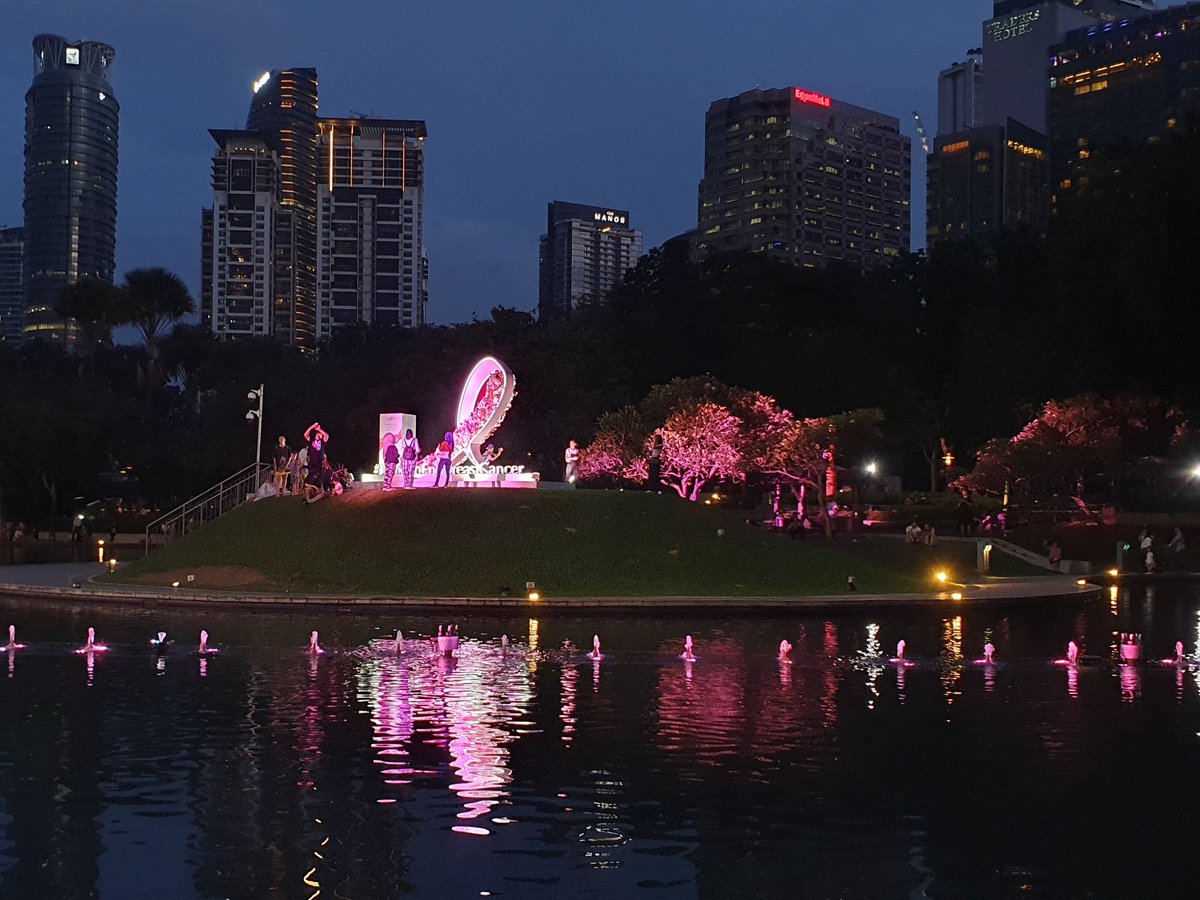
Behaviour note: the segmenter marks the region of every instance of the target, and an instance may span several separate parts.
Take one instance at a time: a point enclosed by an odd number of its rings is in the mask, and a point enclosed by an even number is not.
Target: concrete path
[[[485,611],[528,611],[532,609],[591,609],[771,611],[926,605],[944,606],[1006,602],[1032,602],[1057,599],[1085,599],[1101,594],[1103,587],[1089,583],[1079,584],[1075,578],[1049,576],[1024,579],[1000,579],[949,585],[947,591],[899,594],[848,594],[794,597],[700,597],[678,596],[638,597],[544,597],[536,603],[522,597],[385,596],[379,595],[296,595],[285,593],[175,589],[156,586],[98,584],[87,581],[102,569],[97,563],[74,563],[0,567],[0,596],[145,605],[176,604],[261,608],[285,608],[444,607]],[[71,578],[83,578],[83,588],[71,588]]]

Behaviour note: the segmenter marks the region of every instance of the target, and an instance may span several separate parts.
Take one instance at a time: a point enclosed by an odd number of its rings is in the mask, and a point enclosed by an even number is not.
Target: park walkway
[[[0,597],[147,605],[174,604],[258,608],[281,608],[296,607],[338,609],[424,607],[439,607],[484,611],[524,611],[532,609],[566,609],[580,611],[596,609],[754,611],[827,610],[867,607],[930,605],[942,606],[1091,598],[1100,594],[1104,588],[1091,583],[1079,584],[1074,577],[1055,576],[1015,579],[991,579],[951,584],[944,591],[895,594],[846,593],[835,595],[788,597],[725,596],[719,597],[670,596],[640,597],[544,597],[535,603],[523,597],[476,597],[322,594],[301,595],[273,592],[199,590],[156,586],[101,584],[88,581],[103,570],[98,563],[63,563],[0,567]]]

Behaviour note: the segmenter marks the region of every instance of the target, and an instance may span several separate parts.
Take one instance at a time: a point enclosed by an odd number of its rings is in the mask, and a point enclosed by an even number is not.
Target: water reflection
[[[326,655],[300,654],[309,626],[284,617],[207,614],[226,642],[218,663],[181,651],[148,661],[140,612],[119,612],[100,622],[115,648],[83,684],[70,646],[47,644],[47,635],[70,634],[83,610],[53,613],[34,650],[22,654],[22,677],[0,685],[0,896],[135,896],[146,883],[169,885],[163,896],[478,896],[485,892],[535,898],[600,891],[623,896],[786,896],[802,871],[811,896],[846,895],[837,877],[853,866],[862,896],[1009,896],[1018,877],[1033,896],[1138,893],[1118,864],[1121,840],[1158,872],[1184,856],[1188,836],[1144,811],[1200,804],[1200,787],[1188,776],[1200,763],[1200,671],[1191,666],[1119,666],[1101,651],[1112,629],[1140,621],[1136,596],[1119,626],[1105,597],[1079,616],[1077,607],[944,615],[944,611],[744,620],[476,620],[466,624],[457,657],[441,657],[426,640],[408,640],[398,654],[389,627],[351,616],[321,623]],[[1122,807],[1130,828],[1115,836],[1091,796],[1112,797],[1133,753],[1140,762],[1137,802]],[[1175,616],[1159,590],[1157,623],[1200,644],[1195,604]],[[1066,668],[1066,696],[1051,658],[1071,635],[1101,656]],[[890,666],[881,647],[902,634],[916,651],[915,667]],[[599,629],[608,655],[602,664],[561,645],[582,645]],[[962,673],[984,643],[995,643],[1000,666],[978,663],[982,676]],[[1064,866],[1048,845],[1069,854],[1094,847],[1088,868]],[[987,815],[965,819],[962,796],[987,797]],[[680,660],[678,635],[695,634],[697,661]],[[1165,634],[1146,633],[1147,652],[1160,659]],[[792,664],[777,659],[781,637],[794,644]],[[1002,668],[1004,703],[990,697]]]

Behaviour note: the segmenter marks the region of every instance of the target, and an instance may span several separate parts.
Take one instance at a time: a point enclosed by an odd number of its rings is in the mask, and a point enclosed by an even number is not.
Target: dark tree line
[[[1162,397],[1190,415],[1200,408],[1200,383],[1192,375],[1193,344],[1200,333],[1200,181],[1192,176],[1200,142],[1193,136],[1132,154],[1058,209],[1047,238],[1011,232],[989,242],[947,244],[866,273],[836,264],[820,269],[796,269],[759,254],[730,254],[694,262],[675,244],[651,251],[611,296],[557,322],[539,323],[529,313],[497,307],[488,320],[417,330],[343,328],[314,359],[273,341],[218,343],[199,326],[183,325],[163,335],[184,301],[127,276],[117,319],[138,324],[145,347],[113,346],[109,336],[115,321],[93,311],[113,308],[93,285],[64,296],[64,310],[81,324],[80,352],[70,357],[43,346],[0,346],[0,518],[33,520],[105,491],[97,475],[132,466],[142,496],[162,506],[194,494],[254,460],[255,425],[245,421],[247,389],[266,384],[264,449],[281,433],[294,442],[315,418],[332,434],[331,457],[357,471],[375,460],[378,412],[415,411],[424,447],[449,428],[462,379],[479,354],[504,358],[517,375],[518,396],[499,436],[509,458],[558,476],[566,440],[590,441],[598,417],[644,398],[651,386],[698,374],[769,395],[800,416],[819,417],[859,408],[882,408],[885,467],[920,489],[939,479],[943,442],[963,464],[992,438],[1017,432],[1047,400],[1089,392]]]

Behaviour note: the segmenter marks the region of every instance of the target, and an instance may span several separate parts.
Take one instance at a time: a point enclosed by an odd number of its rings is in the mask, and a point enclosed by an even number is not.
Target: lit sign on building
[[[627,224],[627,217],[620,213],[612,211],[595,211],[593,214],[594,221],[612,224],[618,224],[623,225]]]
[[[68,65],[80,65],[80,51],[78,47],[67,47],[65,50],[65,63]]]
[[[830,97],[817,93],[796,88],[794,91],[794,98],[798,101],[807,104],[829,108],[832,102]]]
[[[263,73],[252,85],[254,93],[256,93],[264,86],[265,86],[270,79],[271,75],[269,71]]]
[[[1008,17],[989,21],[985,27],[985,33],[994,42],[998,42],[1029,33],[1033,30],[1034,25],[1041,17],[1041,9],[1034,9]]]

